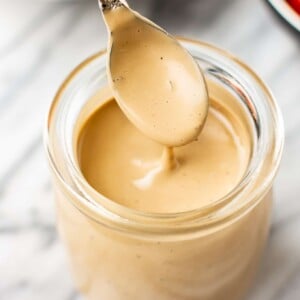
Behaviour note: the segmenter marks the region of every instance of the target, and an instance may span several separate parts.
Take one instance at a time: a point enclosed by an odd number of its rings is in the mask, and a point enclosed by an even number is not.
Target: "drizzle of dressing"
[[[102,12],[110,34],[109,50],[108,75],[115,99],[126,116],[143,134],[157,142],[168,147],[172,147],[184,145],[193,141],[197,138],[204,125],[208,110],[208,98],[205,80],[198,65],[187,51],[171,36],[155,24],[123,5],[110,9],[106,9]],[[165,154],[172,154],[171,150],[165,150]]]
[[[175,156],[174,151],[174,149],[170,147],[164,147],[162,156],[160,160],[152,165],[151,169],[141,178],[132,181],[135,186],[139,189],[144,190],[151,188],[155,179],[156,181],[158,176],[159,177],[161,173],[165,173],[165,174],[173,170],[179,165],[178,161]],[[141,163],[140,166],[142,165]]]

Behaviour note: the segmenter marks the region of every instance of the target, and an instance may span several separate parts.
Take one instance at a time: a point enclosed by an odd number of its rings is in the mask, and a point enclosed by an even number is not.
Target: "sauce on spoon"
[[[177,40],[155,24],[132,10],[119,0],[101,0],[103,14],[109,33],[109,45],[108,76],[116,101],[129,120],[146,136],[163,145],[170,147],[181,146],[193,141],[197,138],[206,120],[208,109],[208,99],[207,90],[204,78],[199,67],[190,54],[181,46]],[[171,166],[175,163],[170,162]]]

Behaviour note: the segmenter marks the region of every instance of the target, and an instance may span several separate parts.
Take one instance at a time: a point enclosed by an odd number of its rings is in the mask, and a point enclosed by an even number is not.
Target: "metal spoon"
[[[109,32],[108,57],[108,78],[116,100],[128,119],[146,136],[164,145],[172,147],[187,144],[197,138],[206,120],[209,103],[205,81],[199,66],[188,52],[181,46],[177,40],[157,25],[129,8],[127,3],[117,0],[99,0],[100,7]]]

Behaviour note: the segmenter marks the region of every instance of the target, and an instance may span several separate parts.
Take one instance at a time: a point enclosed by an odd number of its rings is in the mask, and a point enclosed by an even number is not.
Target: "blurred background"
[[[106,41],[106,32],[95,0],[44,1],[40,0],[0,0],[0,300],[80,300],[75,290],[67,267],[66,256],[56,231],[52,189],[43,148],[42,133],[47,110],[58,87],[69,72],[83,59],[105,47]],[[299,32],[293,29],[274,12],[266,0],[127,0],[131,6],[172,33],[203,40],[229,50],[255,69],[272,90],[282,109],[286,128],[286,145],[281,169],[276,180],[274,214],[270,239],[257,281],[249,296],[249,300],[300,300],[300,39]]]

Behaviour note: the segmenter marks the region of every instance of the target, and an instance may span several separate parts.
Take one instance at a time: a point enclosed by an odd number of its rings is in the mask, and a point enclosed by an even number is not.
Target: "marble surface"
[[[71,69],[86,57],[105,46],[106,34],[98,12],[96,0],[45,1],[31,0],[0,0],[0,277],[0,300],[73,300],[80,299],[75,290],[67,266],[65,252],[56,232],[52,189],[42,144],[42,131],[46,113],[56,89]],[[275,184],[275,201],[271,235],[256,283],[250,293],[249,300],[300,300],[300,108],[300,35],[287,27],[271,10],[264,0],[175,0],[171,1],[129,0],[130,3],[173,33],[205,40],[225,48],[234,53],[254,68],[270,86],[282,109],[286,128],[286,144],[282,165]]]

